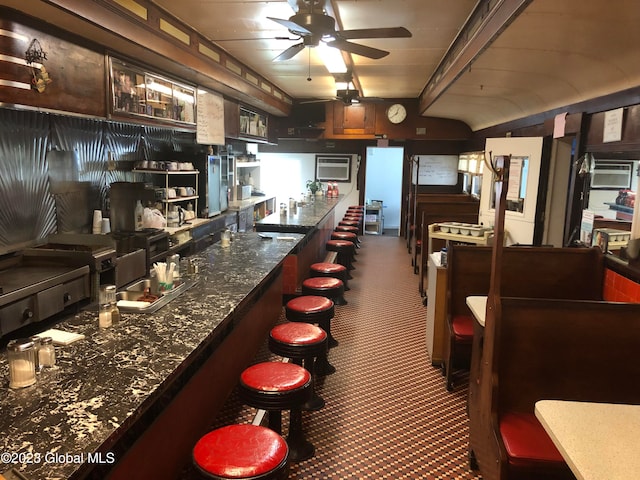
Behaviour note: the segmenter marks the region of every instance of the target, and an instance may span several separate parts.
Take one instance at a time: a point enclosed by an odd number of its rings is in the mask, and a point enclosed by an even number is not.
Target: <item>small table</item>
[[[470,309],[473,315],[479,324],[484,328],[485,322],[486,312],[487,296],[470,296],[466,298],[466,302]]]
[[[578,480],[626,480],[638,477],[640,470],[640,456],[638,452],[638,438],[640,438],[640,405],[615,404],[553,400],[539,400],[535,406],[535,414],[566,461]]]

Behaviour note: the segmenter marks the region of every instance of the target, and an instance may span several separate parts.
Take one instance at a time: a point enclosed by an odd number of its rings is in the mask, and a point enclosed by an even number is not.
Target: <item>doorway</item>
[[[377,201],[382,203],[382,233],[399,236],[400,228],[402,189],[402,175],[404,147],[367,147],[366,156],[365,189],[365,195],[366,203]]]

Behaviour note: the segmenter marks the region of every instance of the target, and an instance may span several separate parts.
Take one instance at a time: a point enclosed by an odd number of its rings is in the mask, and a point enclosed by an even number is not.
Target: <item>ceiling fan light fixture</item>
[[[320,43],[317,48],[317,51],[325,66],[330,73],[347,73],[347,67],[341,51],[335,48],[330,47],[323,43]]]
[[[350,105],[354,103],[359,103],[359,99],[360,95],[357,89],[338,89],[336,95],[337,98],[341,100],[344,104]]]

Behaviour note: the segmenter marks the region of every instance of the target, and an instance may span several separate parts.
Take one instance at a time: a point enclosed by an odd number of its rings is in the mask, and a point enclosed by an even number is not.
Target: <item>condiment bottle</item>
[[[112,317],[111,313],[112,311],[112,307],[110,303],[102,303],[99,308],[99,328],[108,328],[112,326]]]
[[[143,218],[144,216],[144,208],[140,200],[137,200],[134,212],[135,226],[135,231],[139,231],[143,230],[144,226]]]
[[[39,366],[50,367],[55,365],[56,361],[55,347],[54,347],[52,337],[42,337],[40,347],[38,351],[38,362]]]
[[[33,343],[34,359],[34,367],[37,374],[42,370],[42,366],[39,362],[39,351],[41,347],[42,339],[38,336],[32,336],[28,339]]]
[[[115,285],[103,285],[100,290],[99,305],[109,304],[111,307],[111,323],[114,324],[120,322],[120,314],[119,310],[117,306],[116,287]]]
[[[114,303],[111,303],[111,316],[112,324],[117,324],[120,322],[121,318],[120,312],[116,302],[112,302]]]
[[[11,340],[7,346],[7,353],[8,357],[10,378],[9,387],[14,389],[26,387],[32,385],[36,382],[34,346],[33,342],[27,339]]]
[[[440,262],[441,266],[446,267],[448,264],[448,252],[446,247],[443,247],[441,250]]]
[[[228,230],[224,230],[221,234],[221,246],[224,247],[228,247],[230,246],[231,236],[231,232],[227,229]]]

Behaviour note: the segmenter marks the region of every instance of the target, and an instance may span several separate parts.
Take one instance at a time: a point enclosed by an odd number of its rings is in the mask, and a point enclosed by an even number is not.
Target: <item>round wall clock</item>
[[[404,121],[407,115],[406,108],[401,104],[393,104],[387,109],[386,114],[389,121],[394,124],[398,124]]]

